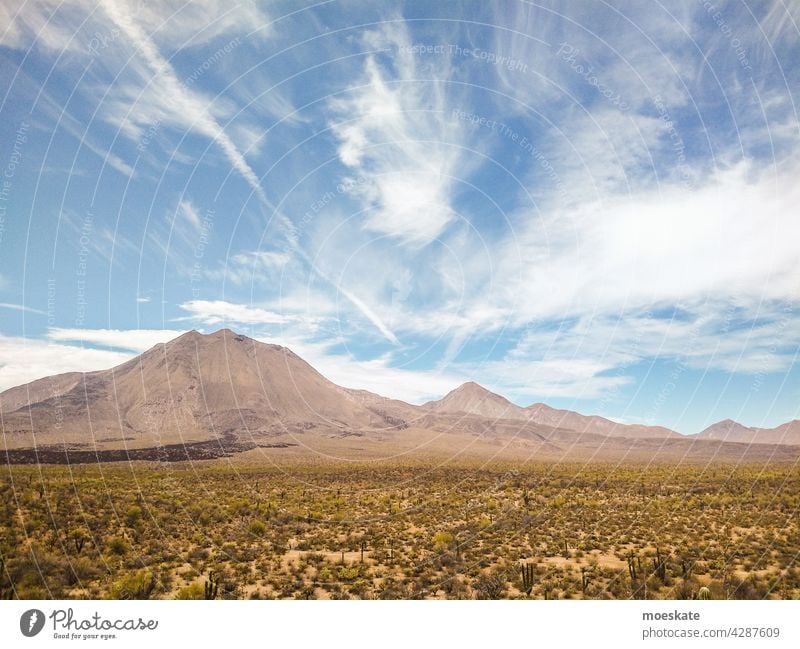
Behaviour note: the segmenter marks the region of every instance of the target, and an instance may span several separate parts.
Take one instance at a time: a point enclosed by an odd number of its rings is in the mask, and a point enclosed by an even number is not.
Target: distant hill
[[[692,437],[702,440],[717,440],[729,442],[752,444],[783,444],[800,445],[800,420],[794,420],[771,429],[748,427],[730,419],[726,419],[712,425]]]
[[[512,403],[505,398],[488,390],[474,382],[467,382],[452,391],[439,400],[426,403],[422,407],[431,411],[445,413],[464,413],[477,415],[493,419],[527,419],[524,409]]]
[[[455,389],[439,400],[426,403],[422,408],[441,413],[465,413],[495,419],[511,419],[529,421],[550,427],[606,436],[636,438],[681,438],[680,433],[661,427],[621,424],[599,416],[587,416],[572,411],[555,409],[541,403],[534,404],[525,408],[519,406],[473,382],[468,382]]]
[[[94,372],[57,374],[0,393],[0,426],[9,461],[64,461],[69,453],[73,459],[204,459],[245,452],[258,447],[285,454],[314,453],[321,457],[382,457],[408,453],[487,454],[548,458],[699,458],[736,460],[748,457],[792,459],[800,452],[800,422],[793,421],[773,429],[751,429],[731,421],[721,422],[690,438],[661,427],[619,423],[537,403],[523,408],[473,382],[466,383],[438,400],[419,406],[334,384],[288,348],[263,343],[225,328],[209,335],[190,331],[114,368]]]

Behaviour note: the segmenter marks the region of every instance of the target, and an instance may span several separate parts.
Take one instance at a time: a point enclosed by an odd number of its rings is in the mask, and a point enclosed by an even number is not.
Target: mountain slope
[[[681,437],[679,433],[662,427],[639,425],[620,424],[599,416],[586,416],[572,411],[555,409],[540,403],[523,408],[473,382],[468,382],[449,393],[440,400],[426,403],[423,407],[429,411],[442,413],[479,415],[494,420],[510,419],[530,422],[553,428],[565,429],[595,435],[644,439]]]
[[[558,428],[563,428],[580,432],[602,435],[612,437],[625,437],[635,439],[670,438],[683,438],[680,434],[664,427],[633,424],[623,424],[595,415],[587,416],[572,411],[553,408],[541,403],[536,403],[524,409],[531,420],[538,423]]]
[[[750,444],[785,444],[800,445],[800,420],[794,420],[771,429],[748,427],[730,419],[726,419],[710,426],[692,437],[701,440],[714,440]]]
[[[662,427],[624,424],[538,404],[523,408],[471,381],[459,387],[441,399],[417,406],[364,391],[337,386],[287,348],[262,343],[226,329],[207,335],[192,331],[152,348],[132,360],[108,370],[57,375],[12,388],[0,394],[0,429],[4,444],[21,462],[66,461],[66,450],[85,461],[113,455],[113,459],[204,459],[250,450],[256,446],[285,449],[298,446],[297,453],[314,453],[322,457],[354,457],[360,453],[375,457],[437,448],[441,451],[493,453],[512,448],[531,457],[629,457],[631,453],[653,458],[659,456],[685,458],[794,457],[800,444],[800,420],[770,429],[747,428],[728,420],[688,438]]]
[[[205,336],[193,330],[165,344],[160,344],[124,364],[108,370],[45,379],[3,393],[0,398],[3,409],[3,430],[11,445],[61,443],[103,444],[125,442],[135,446],[204,440],[232,434],[242,435],[296,433],[313,429],[337,431],[357,427],[388,427],[387,421],[346,391],[329,381],[287,348],[265,344],[225,329]]]
[[[525,419],[524,410],[503,397],[492,392],[474,382],[467,382],[452,391],[439,400],[429,402],[421,406],[426,410],[445,413],[462,413],[478,415],[492,419]]]
[[[725,419],[708,427],[694,436],[696,439],[713,440],[717,440],[742,443],[752,443],[757,433],[757,429],[746,427],[731,419]]]

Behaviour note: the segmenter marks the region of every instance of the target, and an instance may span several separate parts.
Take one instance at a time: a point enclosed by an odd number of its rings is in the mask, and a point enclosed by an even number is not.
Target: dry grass
[[[25,598],[203,598],[216,583],[216,598],[692,598],[704,584],[715,598],[800,598],[800,532],[796,517],[800,500],[800,475],[794,466],[657,466],[605,464],[427,463],[423,461],[272,466],[218,461],[185,465],[156,464],[5,467],[0,488],[1,596]],[[532,583],[523,584],[520,564],[534,565]]]

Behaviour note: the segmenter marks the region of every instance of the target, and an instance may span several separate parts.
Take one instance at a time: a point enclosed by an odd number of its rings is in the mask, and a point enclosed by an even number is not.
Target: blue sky
[[[137,0],[0,2],[0,389],[56,372],[107,368],[189,328],[211,331],[224,326],[288,346],[337,383],[417,402],[436,397],[472,379],[524,405],[537,401],[626,421],[658,423],[688,434],[727,416],[752,426],[773,426],[800,416],[800,323],[798,114],[800,11],[783,2],[531,3],[204,2]]]

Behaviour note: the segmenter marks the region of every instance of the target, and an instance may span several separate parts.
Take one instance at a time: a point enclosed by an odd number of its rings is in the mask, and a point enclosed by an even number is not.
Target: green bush
[[[265,524],[259,520],[254,520],[249,526],[248,530],[253,536],[261,537],[265,534],[267,529]]]
[[[183,600],[201,600],[205,599],[203,582],[195,582],[180,589],[177,594],[176,599]]]
[[[149,598],[155,587],[155,575],[149,570],[143,569],[114,583],[109,590],[108,595],[108,599],[129,600],[143,600]]]

